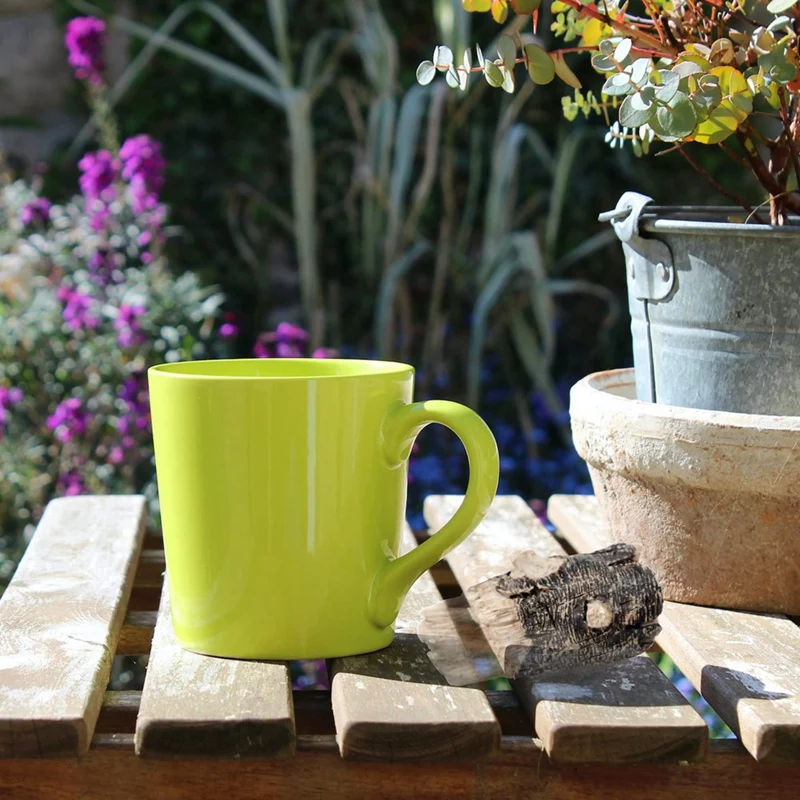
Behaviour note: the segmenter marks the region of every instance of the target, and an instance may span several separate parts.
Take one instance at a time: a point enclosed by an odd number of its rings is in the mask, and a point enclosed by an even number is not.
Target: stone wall
[[[42,126],[34,130],[0,126],[0,147],[9,154],[30,163],[47,158],[55,144],[69,139],[79,128],[81,120],[71,119],[65,111],[65,97],[72,84],[61,27],[57,24],[52,11],[52,0],[0,0],[0,117],[24,116],[37,119]],[[109,72],[112,77],[119,74],[124,67],[127,45],[119,33],[111,32],[112,42],[108,48]]]

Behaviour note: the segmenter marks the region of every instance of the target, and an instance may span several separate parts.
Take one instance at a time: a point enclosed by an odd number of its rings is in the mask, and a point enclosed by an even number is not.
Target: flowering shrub
[[[146,370],[156,363],[226,354],[226,342],[239,332],[234,320],[222,316],[223,296],[212,288],[204,288],[193,273],[174,278],[167,269],[163,248],[170,231],[165,225],[169,211],[159,200],[165,164],[159,144],[144,134],[127,140],[118,148],[106,147],[80,160],[80,194],[63,204],[53,204],[39,194],[39,186],[4,176],[0,188],[0,414],[0,580],[9,575],[29,533],[49,500],[58,495],[143,492],[155,504],[155,489]],[[96,20],[72,20],[66,38],[70,62],[95,98],[102,94],[102,23]],[[106,143],[113,146],[113,125],[106,125]]]
[[[690,143],[719,146],[732,160],[752,173],[770,198],[770,221],[785,224],[789,213],[800,214],[800,148],[797,141],[800,128],[800,55],[798,48],[800,9],[797,0],[711,0],[701,3],[679,0],[649,0],[635,9],[617,0],[555,0],[550,7],[556,17],[551,30],[573,45],[548,52],[528,34],[499,37],[496,59],[485,59],[479,48],[474,68],[469,49],[459,63],[448,47],[437,47],[432,60],[421,63],[417,75],[422,84],[432,81],[437,71],[445,73],[448,85],[466,90],[472,72],[481,72],[490,85],[514,92],[516,64],[523,63],[533,83],[547,84],[557,76],[574,90],[574,97],[564,97],[564,115],[571,120],[579,114],[601,113],[610,127],[606,140],[613,147],[630,143],[636,156],[647,153],[653,140],[668,143],[721,192],[731,196],[696,164],[683,145]],[[467,11],[491,12],[497,22],[505,22],[510,10],[532,18],[535,29],[542,0],[462,0]],[[563,59],[566,53],[591,52],[591,65],[604,79],[599,100],[592,92],[582,94],[581,83]],[[741,205],[755,213],[746,203],[733,196]]]

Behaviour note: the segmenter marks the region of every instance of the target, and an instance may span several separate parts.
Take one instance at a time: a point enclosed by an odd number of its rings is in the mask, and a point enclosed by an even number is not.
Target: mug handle
[[[409,458],[415,438],[428,424],[438,423],[446,426],[460,438],[466,450],[470,472],[468,485],[463,502],[449,522],[439,531],[412,551],[387,563],[376,576],[370,592],[368,613],[373,624],[382,629],[392,625],[409,590],[418,578],[471,534],[487,513],[497,490],[499,475],[499,458],[497,444],[488,426],[474,411],[463,405],[451,401],[431,400],[391,408],[382,430],[384,452],[391,468],[400,468]]]

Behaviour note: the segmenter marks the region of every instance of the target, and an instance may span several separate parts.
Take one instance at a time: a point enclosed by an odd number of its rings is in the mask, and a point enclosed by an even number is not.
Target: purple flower
[[[112,282],[117,265],[117,254],[110,250],[101,247],[89,258],[88,263],[89,272],[94,282],[101,286],[105,286]]]
[[[84,196],[89,200],[99,199],[109,203],[114,199],[115,193],[113,186],[120,176],[120,162],[108,149],[88,153],[79,161],[78,166],[82,174],[79,180],[79,185]]]
[[[145,374],[139,373],[125,380],[119,390],[118,396],[125,406],[125,412],[116,422],[117,430],[124,435],[122,442],[124,448],[129,449],[134,440],[127,436],[134,428],[143,431],[149,430],[150,422],[149,394]]]
[[[224,339],[230,339],[235,337],[239,334],[240,328],[238,321],[237,315],[229,311],[225,316],[225,320],[219,329],[219,336]]]
[[[113,464],[117,464],[121,463],[124,459],[125,453],[122,447],[116,446],[111,449],[108,459],[109,463]]]
[[[318,348],[312,353],[312,358],[328,359],[329,358],[338,358],[339,354],[337,350],[330,348]]]
[[[89,416],[82,405],[82,401],[78,398],[70,398],[59,403],[53,414],[47,418],[47,427],[54,431],[57,439],[62,442],[68,442],[76,435],[82,435],[88,428]]]
[[[275,333],[261,333],[258,337],[253,350],[254,355],[258,358],[271,358],[276,356],[275,349]]]
[[[47,198],[41,197],[25,205],[20,212],[20,221],[23,225],[28,226],[35,223],[44,224],[48,222],[50,218],[51,203]]]
[[[146,312],[146,307],[139,305],[132,305],[122,304],[119,309],[113,326],[118,333],[117,339],[120,347],[126,348],[131,346],[136,343],[140,343],[145,340],[141,332],[139,320]]]
[[[10,407],[19,403],[23,398],[23,391],[14,387],[10,388],[0,385],[0,439],[2,438],[4,429],[7,423],[8,417],[8,411]]]
[[[122,162],[122,177],[130,184],[134,211],[138,214],[156,209],[158,205],[159,193],[163,186],[166,163],[162,155],[160,144],[150,136],[144,134],[126,139],[120,150],[120,158]]]
[[[276,348],[276,354],[278,358],[304,358],[304,353],[302,349],[298,344],[291,342],[284,342],[278,341]]]
[[[73,470],[60,476],[58,483],[61,490],[64,496],[73,496],[83,494],[86,490],[84,482],[81,476],[78,472]]]
[[[307,332],[299,326],[287,322],[283,322],[278,325],[275,334],[278,342],[293,343],[304,343],[308,341],[309,336]]]
[[[71,330],[88,329],[96,329],[100,323],[100,319],[94,312],[96,303],[92,296],[83,292],[62,287],[58,292],[58,296],[65,304],[63,311],[63,319]]]
[[[78,17],[71,20],[66,26],[65,43],[68,53],[68,61],[78,79],[88,81],[93,84],[99,85],[103,84],[102,73],[104,69],[103,50],[105,43],[106,23],[94,17]]]

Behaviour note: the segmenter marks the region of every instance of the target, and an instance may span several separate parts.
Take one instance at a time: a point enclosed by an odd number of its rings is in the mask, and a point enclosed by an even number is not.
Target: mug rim
[[[184,380],[268,381],[297,382],[313,380],[355,380],[379,377],[415,376],[415,367],[401,362],[364,359],[318,359],[310,358],[271,358],[209,359],[168,362],[152,366],[148,369],[148,373]],[[316,366],[324,368],[319,371],[309,370],[307,374],[241,375],[224,373],[225,366],[233,364],[257,364],[264,368],[283,366],[290,367],[300,365],[307,367]],[[338,373],[334,370],[326,373],[324,369],[326,365],[330,367],[341,367],[346,364],[348,371]],[[222,372],[211,371],[211,365],[220,368]]]

